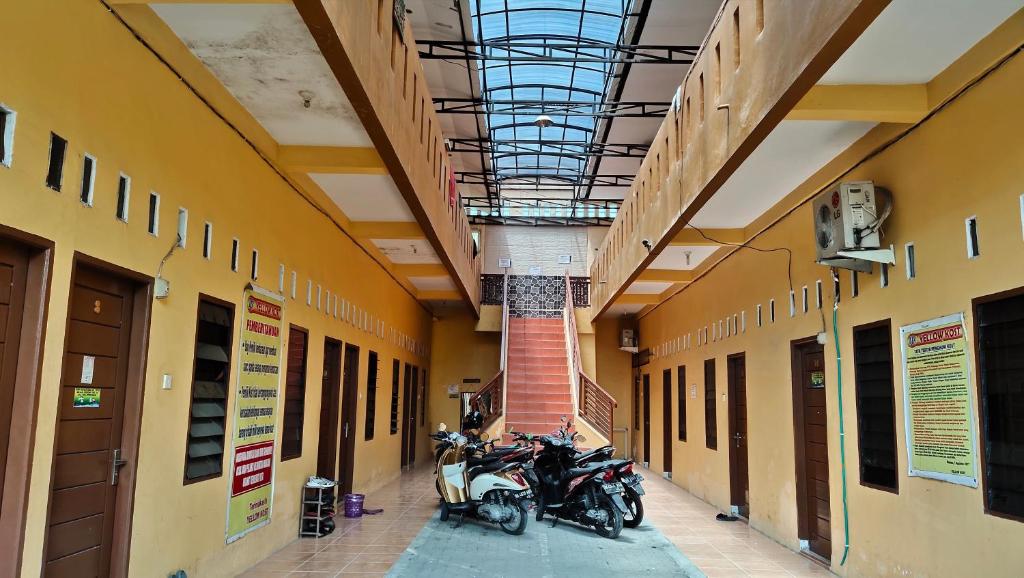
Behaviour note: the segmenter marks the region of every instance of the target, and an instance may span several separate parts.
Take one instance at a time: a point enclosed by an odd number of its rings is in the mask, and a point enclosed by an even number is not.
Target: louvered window
[[[390,434],[395,434],[398,432],[399,412],[399,390],[401,366],[398,359],[393,360],[391,401],[390,412]]]
[[[976,303],[975,315],[978,346],[982,441],[984,454],[984,489],[986,510],[991,513],[1024,521],[1024,292],[1013,296]]]
[[[186,483],[217,477],[222,473],[225,435],[227,395],[231,364],[231,341],[233,322],[233,308],[202,297],[199,303],[195,353],[184,479]]]
[[[717,449],[717,419],[715,361],[714,359],[707,359],[704,364],[705,397],[704,402],[706,447],[710,449]]]
[[[687,398],[686,391],[686,366],[677,366],[677,393],[678,415],[678,441],[686,441],[687,436],[686,419],[686,402]]]
[[[888,490],[897,490],[897,467],[891,334],[889,321],[868,325],[854,329],[854,348],[860,470],[862,484]]]
[[[307,353],[308,335],[305,330],[292,326],[289,332],[287,370],[285,379],[284,404],[284,410],[281,439],[281,459],[284,460],[301,456],[304,421]]]
[[[378,354],[371,350],[368,355],[368,364],[365,418],[365,440],[372,440],[374,436],[375,426],[375,421],[378,374],[379,374]]]

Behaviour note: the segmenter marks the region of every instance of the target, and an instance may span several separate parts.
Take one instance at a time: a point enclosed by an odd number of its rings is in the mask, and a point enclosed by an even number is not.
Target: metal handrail
[[[566,271],[566,297],[565,310],[568,339],[567,346],[572,357],[570,371],[572,380],[574,399],[579,417],[583,419],[608,440],[612,439],[614,410],[617,405],[615,398],[586,374],[582,367],[580,353],[578,332],[575,317],[575,310],[569,275]]]
[[[499,371],[486,385],[478,390],[471,396],[469,402],[470,406],[484,415],[483,429],[487,428],[492,424],[502,415],[507,402],[507,376],[506,367],[508,351],[508,328],[509,320],[508,293],[508,274],[506,273],[503,280],[502,327],[501,349],[499,356]]]

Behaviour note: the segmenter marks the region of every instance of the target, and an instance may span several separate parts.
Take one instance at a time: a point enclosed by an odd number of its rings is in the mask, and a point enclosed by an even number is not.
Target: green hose
[[[837,390],[839,414],[839,427],[841,462],[842,488],[843,519],[844,527],[844,552],[839,566],[844,566],[847,559],[850,545],[849,536],[849,518],[847,498],[847,480],[845,446],[845,431],[843,413],[843,391],[841,357],[837,324],[838,314],[838,299],[835,300],[833,311],[833,329],[837,368]]]

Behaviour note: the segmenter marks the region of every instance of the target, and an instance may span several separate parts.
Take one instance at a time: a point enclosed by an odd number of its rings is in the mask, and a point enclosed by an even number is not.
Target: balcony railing
[[[574,396],[578,415],[582,419],[608,440],[612,439],[614,412],[617,402],[607,391],[602,388],[583,371],[575,313],[574,292],[571,288],[572,284],[566,276],[567,285],[564,317],[566,325],[567,347],[570,360],[570,376],[572,380]]]
[[[561,300],[561,296],[564,289],[564,278],[553,276],[523,276],[511,275],[510,282],[513,303],[523,300],[515,298],[525,285],[532,285],[541,289],[541,294],[546,294],[558,298],[536,308],[541,309],[561,310],[564,304]],[[502,305],[504,298],[504,284],[505,276],[501,274],[482,274],[481,279],[481,305]],[[575,307],[589,307],[591,282],[589,277],[569,277]]]

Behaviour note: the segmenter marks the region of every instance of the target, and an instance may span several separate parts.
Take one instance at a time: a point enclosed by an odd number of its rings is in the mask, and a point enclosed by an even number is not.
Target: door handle
[[[113,454],[111,464],[111,485],[115,487],[118,483],[119,477],[119,470],[129,462],[121,458],[122,454],[122,450],[118,448],[112,450]]]
[[[733,437],[735,441],[737,449],[738,448],[740,447],[740,440],[741,440],[743,436],[738,432],[736,432]]]

